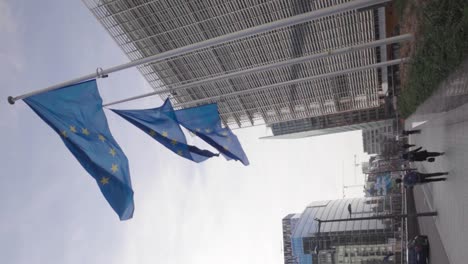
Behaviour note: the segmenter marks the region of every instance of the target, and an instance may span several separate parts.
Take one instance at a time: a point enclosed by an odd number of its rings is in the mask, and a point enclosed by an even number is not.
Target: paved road
[[[439,215],[433,218],[419,218],[421,232],[429,234],[432,254],[432,263],[441,263],[464,264],[468,263],[468,60],[444,82],[436,93],[418,109],[416,113],[407,120],[405,124],[406,129],[416,127],[422,129],[422,134],[410,136],[410,142],[423,147],[431,151],[445,151],[446,155],[436,159],[434,163],[425,162],[413,164],[422,172],[437,172],[446,171],[450,173],[446,182],[432,183],[415,187],[414,192],[416,205],[418,212],[433,210],[438,211]],[[443,247],[439,247],[442,241]],[[450,262],[446,260],[447,256]]]

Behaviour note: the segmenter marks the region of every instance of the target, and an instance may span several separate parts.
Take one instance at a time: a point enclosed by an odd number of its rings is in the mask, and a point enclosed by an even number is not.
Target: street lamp
[[[316,244],[314,250],[316,255],[317,254],[318,256],[319,252],[319,245],[320,239],[319,241],[320,235],[320,231],[322,219],[321,221],[319,218],[315,217],[314,220],[318,222],[318,228],[316,238],[317,243]]]
[[[432,211],[434,212],[427,212],[412,214],[394,214],[378,215],[367,217],[344,218],[338,219],[331,219],[323,220],[316,218],[313,219],[319,223],[319,233],[320,231],[320,227],[322,223],[336,222],[353,221],[365,220],[384,219],[403,218],[414,217],[435,216],[437,216],[437,211]]]

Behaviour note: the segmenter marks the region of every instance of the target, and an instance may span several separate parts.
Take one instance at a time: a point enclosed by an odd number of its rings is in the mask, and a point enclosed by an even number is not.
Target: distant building
[[[394,118],[395,115],[393,110],[387,104],[382,104],[380,107],[356,110],[333,114],[314,117],[309,118],[278,123],[271,125],[272,133],[275,138],[300,138],[345,132],[359,130],[371,129],[388,120]]]
[[[390,195],[401,194],[402,190],[400,185],[395,183],[395,179],[400,178],[402,174],[402,168],[409,168],[409,162],[400,159],[399,155],[377,155],[369,157],[368,167],[365,173],[365,196],[369,197],[385,195]],[[393,143],[392,146],[399,150],[399,144]]]
[[[292,250],[291,238],[293,230],[294,230],[296,225],[300,218],[300,214],[290,214],[285,217],[284,217],[282,221],[283,235],[283,241],[284,263],[287,264],[297,264],[296,260],[293,255]]]
[[[369,162],[365,161],[367,162],[363,162],[361,163],[362,173],[365,174],[369,172],[370,166]]]
[[[350,216],[347,207],[351,204],[353,218],[360,217],[369,217],[378,215],[402,212],[401,195],[366,198],[345,199],[315,202],[311,203],[303,212],[292,233],[291,240],[293,256],[297,264],[323,264],[358,263],[362,264],[379,263],[389,254],[393,254],[395,263],[401,263],[401,249],[398,243],[401,238],[401,219],[378,219],[349,221]],[[343,221],[327,223],[321,223],[320,227],[316,218],[321,220],[342,219],[348,221]]]
[[[388,171],[397,171],[402,169],[402,165],[404,164],[408,167],[408,162],[406,161],[402,161],[397,154],[397,156],[390,157],[388,158],[381,155],[377,155],[375,156],[370,157],[369,162],[370,166],[369,167],[369,172],[370,174],[374,174],[383,172]]]
[[[396,123],[395,119],[387,119],[372,123],[372,125],[362,130],[362,135],[364,152],[371,154],[384,154],[385,150],[389,151],[395,143],[394,141],[396,134]]]

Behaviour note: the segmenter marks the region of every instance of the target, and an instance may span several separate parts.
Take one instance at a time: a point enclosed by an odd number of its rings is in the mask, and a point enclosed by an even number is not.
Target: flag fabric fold
[[[113,137],[109,129],[106,117],[102,109],[102,100],[98,92],[96,80],[90,80],[51,91],[28,97],[24,99],[27,105],[47,123],[51,128],[57,132],[67,147],[84,168],[96,181],[103,195],[122,221],[132,218],[134,210],[133,192],[131,184],[128,161],[124,153]]]
[[[168,98],[161,107],[151,109],[133,110],[124,110],[110,109],[114,112],[134,125],[142,130],[170,150],[178,155],[195,162],[201,162],[207,159],[219,155],[207,150],[203,150],[191,145],[187,144],[186,138],[178,123],[176,122],[175,113]]]
[[[249,161],[236,135],[235,136],[228,127],[223,128],[221,124],[221,119],[219,115],[217,105],[214,103],[175,111],[175,115],[177,122],[190,131],[195,134],[216,149],[225,156],[226,159],[232,159],[240,161],[245,165],[249,165]]]

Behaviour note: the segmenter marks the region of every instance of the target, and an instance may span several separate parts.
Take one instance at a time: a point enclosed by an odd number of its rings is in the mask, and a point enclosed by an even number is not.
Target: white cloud
[[[6,1],[8,0],[0,0],[0,35],[2,36],[2,40],[0,44],[0,77],[5,74],[7,78],[9,74],[13,73],[17,73],[23,70],[22,55],[20,51],[21,47],[20,42],[20,38],[21,32],[17,17],[14,13],[11,4]]]
[[[12,56],[6,53],[0,53],[0,61],[5,64],[5,66],[9,65],[9,67],[12,67],[14,71],[18,72],[23,70],[23,64],[14,56]]]
[[[13,96],[17,95],[17,76],[24,69],[22,61],[23,55],[19,29],[17,21],[10,4],[5,0],[0,0],[0,34],[1,38],[0,45],[0,86],[2,87],[0,108],[0,112],[4,113],[0,127],[3,131],[12,130],[18,126],[18,120],[20,116],[20,113],[27,109],[25,106],[20,104],[13,108],[6,101],[7,96]]]
[[[11,7],[10,6],[6,1],[7,0],[0,0],[0,32],[6,32],[8,33],[16,31],[17,27],[17,25],[13,16]]]

